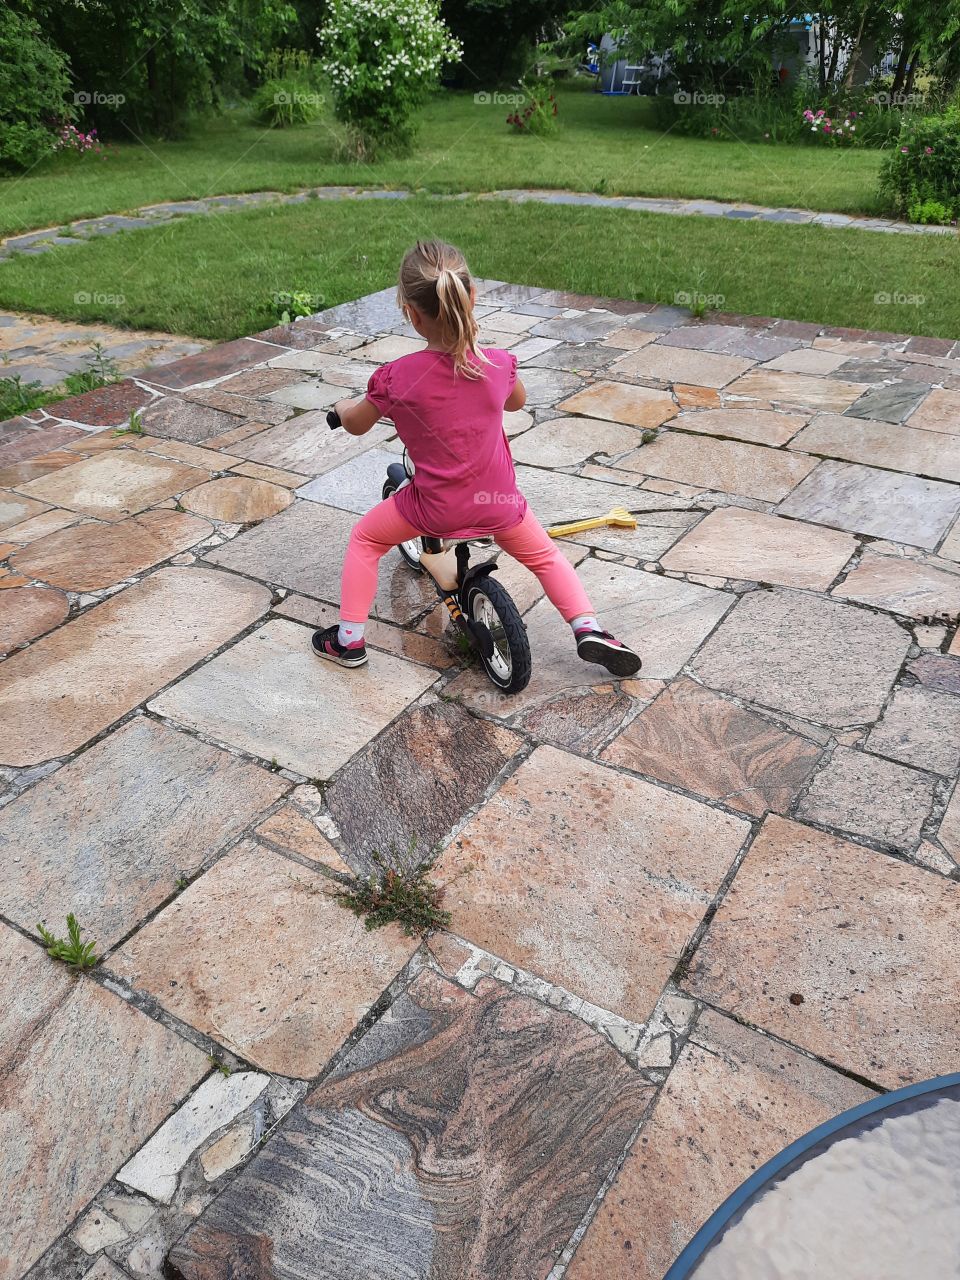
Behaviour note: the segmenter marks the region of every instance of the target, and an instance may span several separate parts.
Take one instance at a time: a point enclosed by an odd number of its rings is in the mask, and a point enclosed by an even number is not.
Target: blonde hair
[[[403,310],[412,305],[440,323],[439,341],[453,355],[455,372],[471,378],[483,377],[483,369],[467,359],[469,352],[477,362],[490,363],[477,346],[479,328],[473,313],[471,294],[472,280],[464,257],[460,250],[449,244],[436,240],[418,243],[404,255],[400,270],[398,289],[398,303]]]

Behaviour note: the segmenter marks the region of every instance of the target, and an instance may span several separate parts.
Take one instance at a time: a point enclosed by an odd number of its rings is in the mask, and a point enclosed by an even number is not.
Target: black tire
[[[504,586],[487,574],[468,587],[464,604],[467,617],[490,625],[490,612],[495,616],[495,623],[491,628],[495,645],[494,654],[489,658],[479,655],[487,675],[496,686],[508,694],[518,693],[529,683],[532,667],[531,652],[525,626],[515,604]]]
[[[406,563],[412,568],[419,572],[424,571],[420,562],[420,543],[419,539],[414,542],[399,544],[398,549]],[[382,488],[382,499],[386,500],[400,487],[387,478]]]

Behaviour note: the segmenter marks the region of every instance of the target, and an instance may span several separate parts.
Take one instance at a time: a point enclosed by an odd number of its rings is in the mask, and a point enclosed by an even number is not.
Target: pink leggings
[[[341,617],[344,622],[366,623],[376,592],[379,561],[383,555],[401,543],[420,536],[420,532],[399,515],[392,496],[370,510],[353,528],[343,568],[341,598]],[[580,615],[594,614],[592,605],[573,567],[566,559],[529,509],[520,524],[508,530],[493,535],[498,545],[532,572],[539,580],[547,596],[567,622]]]

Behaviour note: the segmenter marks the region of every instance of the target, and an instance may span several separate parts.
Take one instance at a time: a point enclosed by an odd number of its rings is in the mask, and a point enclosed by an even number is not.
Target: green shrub
[[[461,49],[439,16],[438,0],[331,0],[327,20],[317,33],[323,53],[321,65],[331,84],[337,117],[351,128],[351,148],[357,159],[368,157],[378,151],[402,150],[409,146],[414,134],[413,115],[438,80],[442,66],[460,57]]]
[[[556,132],[558,111],[555,95],[542,84],[527,81],[521,84],[522,105],[505,118],[516,133],[526,133],[542,137]]]
[[[3,6],[0,10],[0,169],[20,170],[29,168],[53,150],[56,142],[55,128],[74,115],[65,101],[70,86],[68,65],[62,54],[46,41],[37,23]]]
[[[321,114],[325,98],[302,79],[268,79],[256,92],[253,99],[253,110],[258,121],[270,127],[281,128],[297,124],[309,123]]]
[[[949,222],[960,217],[960,108],[954,107],[941,115],[924,117],[907,122],[881,167],[880,194],[897,213],[913,218],[913,212],[923,215],[915,220]],[[934,218],[934,214],[946,215]]]

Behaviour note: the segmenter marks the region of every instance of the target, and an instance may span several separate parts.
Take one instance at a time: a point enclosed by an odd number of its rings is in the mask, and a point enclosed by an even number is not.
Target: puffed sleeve
[[[513,390],[517,379],[517,371],[518,365],[517,358],[509,352],[505,352],[507,359],[505,370],[507,378],[506,387],[506,396],[509,397]]]
[[[391,364],[385,364],[374,371],[367,384],[366,396],[384,415],[389,416],[392,405],[392,397],[390,388],[391,378]]]

